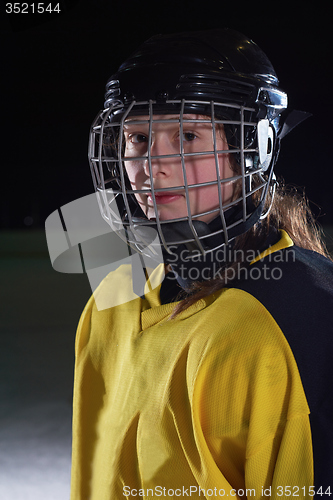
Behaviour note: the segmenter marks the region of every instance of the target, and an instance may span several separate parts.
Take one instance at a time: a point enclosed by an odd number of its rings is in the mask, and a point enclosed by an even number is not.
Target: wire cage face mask
[[[137,251],[145,253],[157,231],[164,250],[170,254],[173,245],[185,245],[190,252],[205,254],[221,247],[253,226],[262,214],[263,206],[271,180],[274,151],[274,130],[267,118],[257,120],[257,109],[236,104],[181,99],[177,100],[131,102],[127,107],[118,101],[99,113],[92,125],[89,144],[89,162],[102,216],[119,236]],[[168,130],[168,147],[163,149],[158,147],[159,136],[164,130]],[[155,173],[168,169],[168,175]]]

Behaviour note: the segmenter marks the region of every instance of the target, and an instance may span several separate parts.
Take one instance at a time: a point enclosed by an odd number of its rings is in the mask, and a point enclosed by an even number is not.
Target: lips
[[[155,193],[155,198],[157,206],[158,205],[171,203],[181,198],[182,198],[183,195],[178,192],[157,192],[159,193]],[[147,195],[148,203],[152,205],[153,207],[153,198],[151,194]]]

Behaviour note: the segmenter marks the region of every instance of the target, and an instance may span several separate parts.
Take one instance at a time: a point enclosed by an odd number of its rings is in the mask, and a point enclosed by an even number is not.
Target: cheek
[[[142,166],[139,162],[134,162],[130,161],[125,163],[125,169],[132,188],[134,190],[139,190],[144,188],[147,177]],[[134,193],[134,195],[141,208],[147,216],[147,196],[141,193]]]
[[[188,164],[187,175],[188,184],[199,184],[207,182],[216,181],[217,179],[215,159],[211,158],[207,158],[206,160],[194,161],[190,164]],[[217,184],[208,186],[204,186],[190,190],[191,193],[192,203],[196,205],[196,210],[205,211],[200,209],[205,209],[217,207],[219,204],[219,198]],[[235,172],[231,168],[227,154],[219,157],[219,174],[221,179],[226,179],[235,176]],[[234,193],[234,182],[232,181],[221,184],[221,191],[223,204],[230,202]]]
[[[210,157],[210,158],[195,160],[186,163],[186,171],[187,179],[189,184],[196,184],[208,182],[215,181],[217,180],[217,176],[215,159]],[[233,177],[235,175],[231,167],[228,159],[228,155],[219,156],[219,174],[221,179],[225,179],[229,177]]]
[[[144,181],[145,177],[144,170],[142,167],[142,165],[137,162],[126,162],[125,167],[125,169],[131,185],[136,186],[138,189],[140,184]]]
[[[234,196],[236,184],[236,181],[231,181],[222,184],[222,192],[224,203],[231,201],[231,200]],[[229,159],[230,158],[226,157],[223,166],[222,173],[221,177],[225,179],[231,178],[236,176],[237,175],[235,171],[231,168]]]

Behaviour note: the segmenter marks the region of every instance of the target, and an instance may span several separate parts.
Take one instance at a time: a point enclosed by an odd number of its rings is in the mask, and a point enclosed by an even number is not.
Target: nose
[[[148,158],[145,162],[145,167],[146,175],[149,176],[149,169],[151,165],[152,174],[154,178],[161,177],[167,177],[171,175],[173,166],[175,163],[175,157],[165,157],[168,155],[177,153],[174,149],[167,134],[159,134],[152,137],[151,151],[150,152],[151,154],[150,163]]]

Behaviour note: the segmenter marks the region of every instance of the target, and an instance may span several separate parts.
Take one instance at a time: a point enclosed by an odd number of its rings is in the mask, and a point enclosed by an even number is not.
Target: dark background
[[[283,140],[277,171],[289,183],[306,189],[311,205],[327,234],[333,224],[331,132],[332,98],[332,30],[329,3],[289,2],[289,6],[275,2],[170,1],[68,0],[60,2],[62,14],[5,15],[5,1],[0,0],[1,61],[0,92],[1,101],[0,274],[0,500],[64,500],[69,497],[72,391],[75,329],[81,312],[91,292],[86,275],[57,274],[51,267],[43,228],[46,217],[63,205],[92,192],[92,185],[87,158],[87,146],[90,124],[102,106],[105,82],[123,60],[142,42],[154,34],[219,27],[232,27],[254,39],[272,60],[283,88],[288,92],[291,108],[312,112],[312,116]]]
[[[331,191],[332,177],[331,141],[332,85],[332,36],[327,3],[322,3],[325,9],[320,8],[320,3],[290,3],[289,8],[280,3],[256,2],[196,2],[185,0],[157,2],[106,0],[69,0],[60,2],[62,14],[6,15],[2,21],[2,65],[3,71],[1,96],[2,134],[2,171],[5,176],[1,198],[1,227],[6,228],[44,227],[45,217],[62,205],[93,191],[87,159],[87,143],[90,124],[103,104],[104,86],[108,78],[125,58],[142,42],[154,34],[223,26],[237,29],[256,41],[272,61],[280,80],[281,87],[289,93],[290,107],[310,112],[314,115],[284,140],[277,170],[287,182],[306,188],[306,192],[319,219],[324,225],[333,223],[333,209]]]

